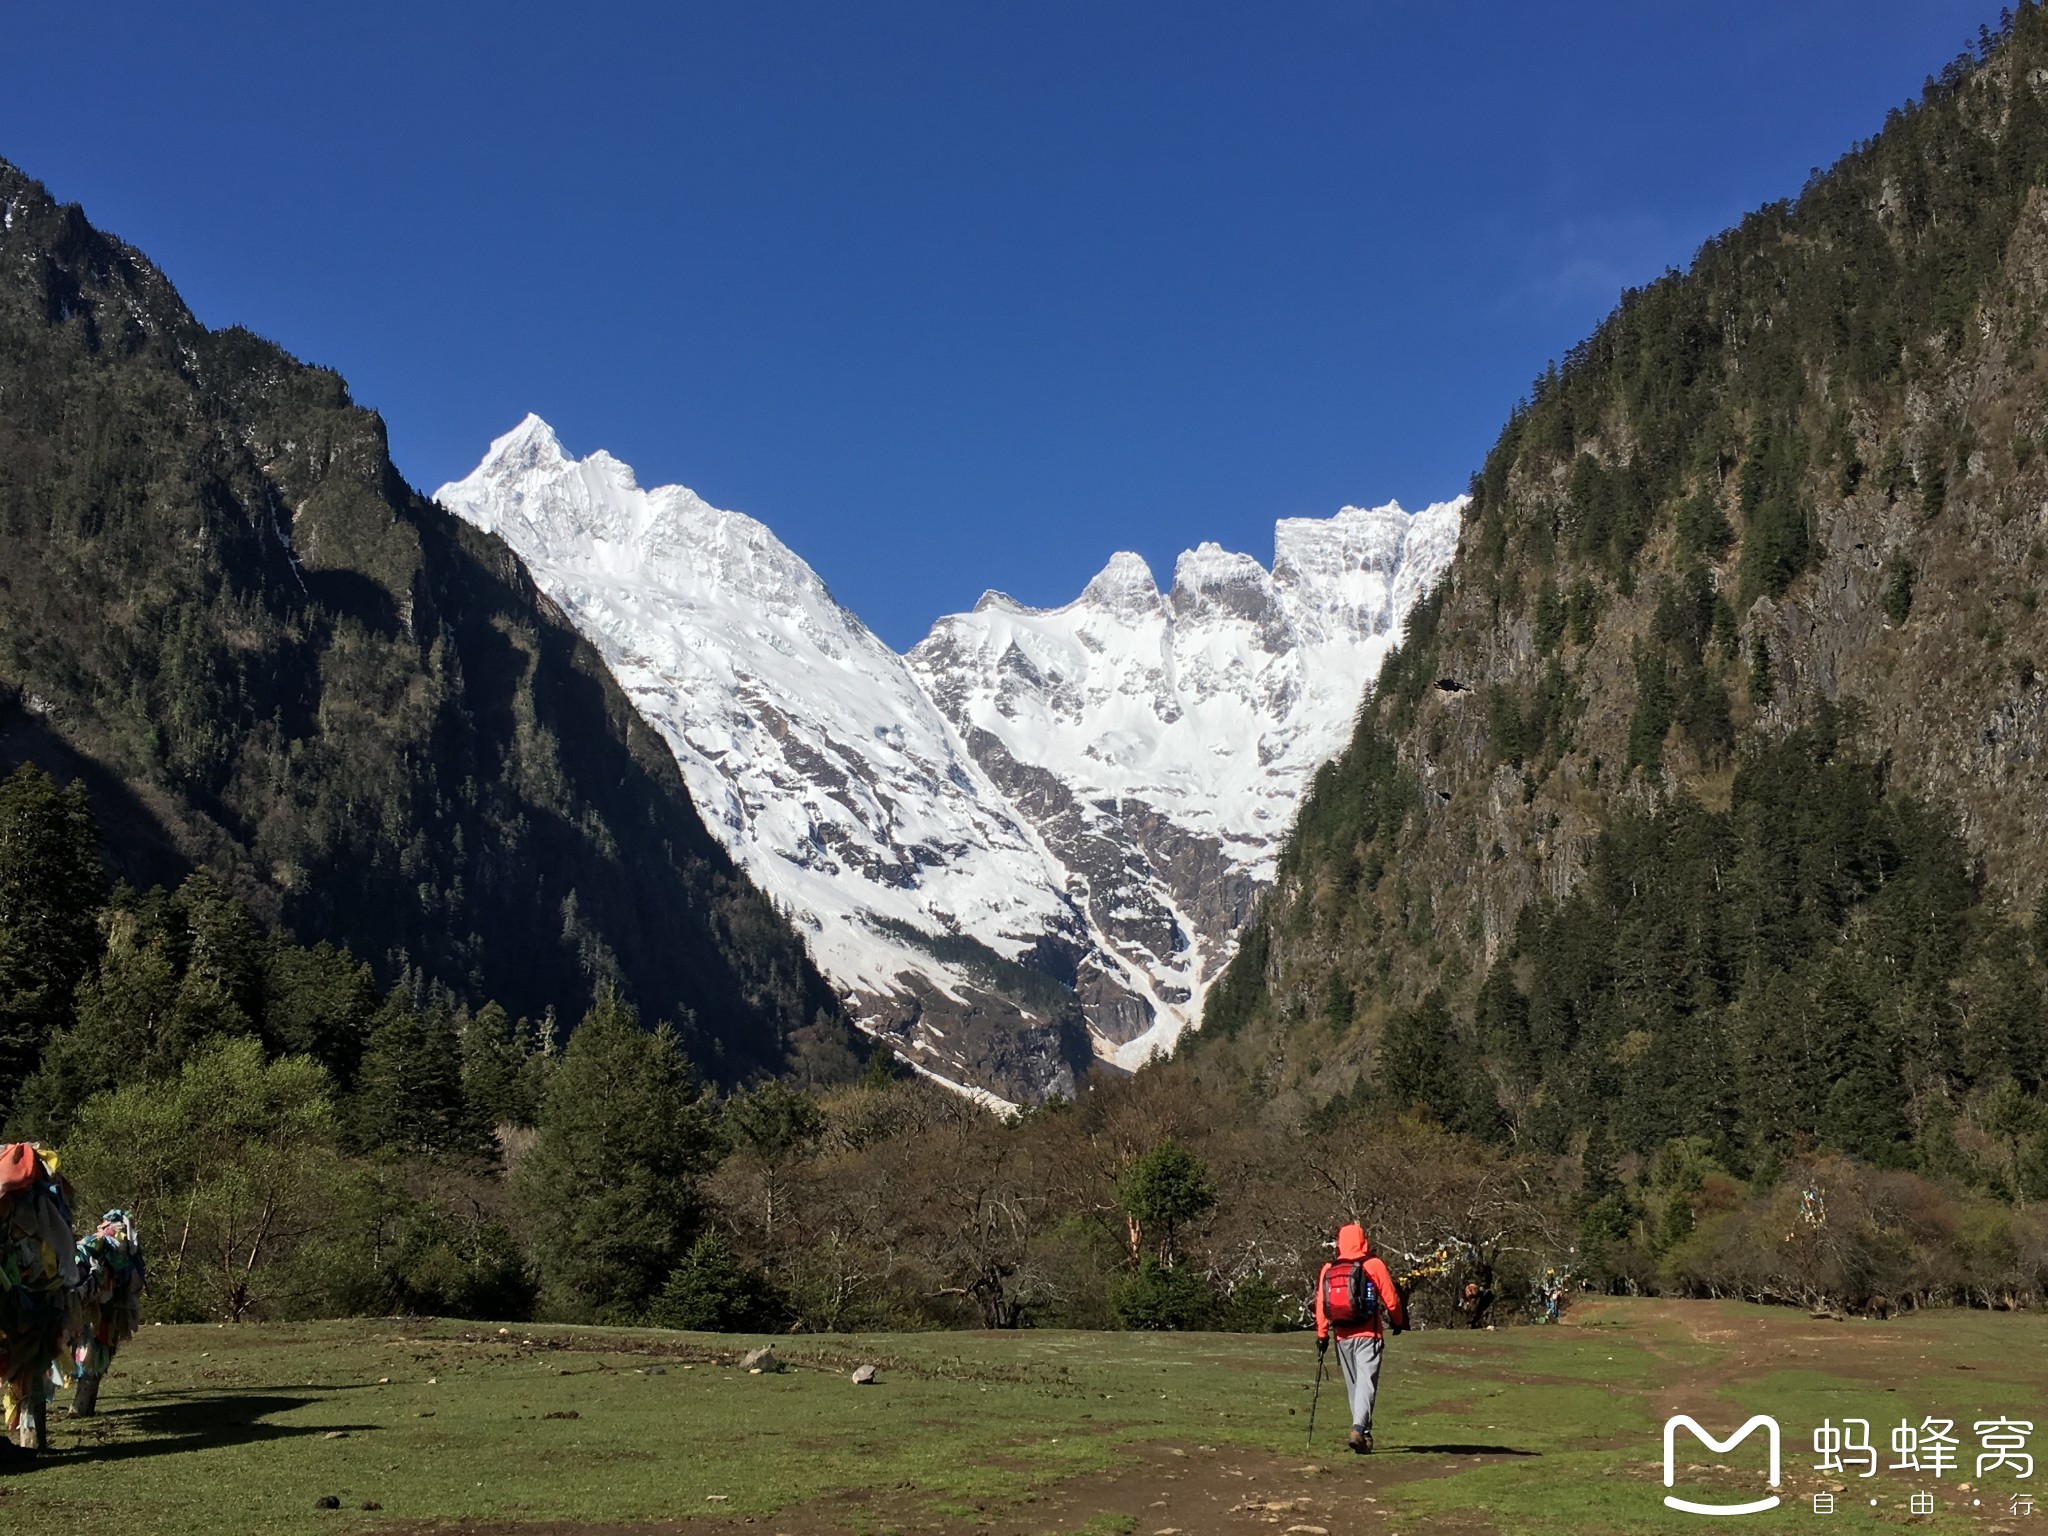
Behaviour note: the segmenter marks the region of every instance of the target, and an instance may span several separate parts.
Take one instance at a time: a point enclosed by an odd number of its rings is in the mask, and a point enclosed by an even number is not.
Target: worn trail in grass
[[[2001,1416],[2047,1423],[2048,1327],[2036,1317],[1946,1313],[1886,1322],[1828,1322],[1730,1303],[1589,1303],[1565,1327],[1406,1335],[1389,1346],[1378,1456],[1348,1456],[1341,1387],[1325,1385],[1313,1454],[1304,1449],[1314,1355],[1307,1336],[963,1334],[779,1340],[789,1372],[751,1377],[731,1363],[748,1341],[664,1333],[389,1321],[147,1329],[123,1357],[94,1420],[55,1422],[55,1452],[31,1468],[0,1471],[0,1529],[92,1532],[582,1532],[687,1527],[699,1536],[985,1530],[996,1536],[1226,1531],[1571,1533],[1699,1529],[1699,1519],[1662,1508],[1661,1424],[1682,1411],[1723,1435],[1759,1411],[1784,1425],[1784,1505],[1740,1528],[2028,1530],[2008,1500],[2033,1486],[2006,1468],[1975,1476],[1975,1421]],[[1722,1458],[1681,1440],[1680,1495],[1727,1502],[1763,1493],[1761,1436]],[[1940,1479],[1889,1469],[1891,1426],[1930,1417],[1955,1420],[1962,1465]],[[1881,1471],[1872,1479],[1813,1471],[1813,1427],[1853,1416],[1872,1421]],[[879,1385],[855,1388],[845,1374],[860,1362],[882,1367]],[[1934,1492],[1933,1516],[1908,1516],[1909,1496]],[[1815,1515],[1814,1493],[1834,1493],[1835,1513]]]

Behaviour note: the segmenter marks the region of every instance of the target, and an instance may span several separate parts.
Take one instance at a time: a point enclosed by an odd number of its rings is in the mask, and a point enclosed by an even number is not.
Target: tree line
[[[460,1004],[411,980],[381,993],[346,951],[268,932],[202,873],[148,894],[104,886],[86,797],[27,767],[0,783],[0,972],[9,1132],[57,1144],[86,1209],[134,1208],[152,1252],[151,1317],[186,1320],[422,1312],[751,1331],[1024,1326],[1269,1329],[1296,1328],[1337,1221],[1363,1219],[1426,1322],[1457,1324],[1463,1282],[1480,1282],[1502,1322],[1535,1317],[1550,1286],[1660,1288],[1839,1304],[2032,1303],[2048,1274],[2048,1157],[2035,1098],[2041,1067],[1973,1001],[1955,1112],[1931,1130],[1864,1118],[1848,1155],[1827,1061],[1735,1069],[1783,1077],[1813,1126],[1762,1138],[1717,1092],[1750,987],[1826,989],[1827,955],[1764,976],[1754,944],[1784,942],[1785,891],[1703,939],[1683,890],[1659,891],[1671,868],[1741,867],[1741,835],[1701,859],[1705,821],[1676,844],[1640,829],[1571,903],[1529,919],[1518,953],[1490,974],[1483,1041],[1426,1004],[1392,1032],[1374,1085],[1320,1105],[1265,1092],[1202,1050],[1006,1120],[909,1074],[884,1053],[811,1077],[720,1090],[698,1075],[675,1032],[605,990],[575,1028]],[[1836,1042],[1848,1059],[1895,1047],[1906,1001],[1955,996],[1927,943],[2023,1017],[2030,1001],[1980,914],[1942,917],[1941,894],[1975,891],[1941,829],[1852,784],[1868,769],[1817,740],[1803,761],[1737,795],[1744,806],[1791,786],[1844,806],[1826,849],[1795,839],[1775,865],[1850,884],[1787,888],[1804,904],[1849,901],[1874,879],[1921,895],[1885,920],[1816,912],[1833,943],[1923,946],[1898,958],[1899,997],[1866,1001],[1877,1040]],[[1704,971],[1683,997],[1699,1046],[1634,1084],[1588,1080],[1605,1048],[1675,1001],[1618,973],[1630,955],[1692,950]],[[1826,1044],[1825,1020],[1798,1016],[1783,1037]],[[1873,1116],[1890,1100],[1861,1085],[1854,1100]]]
[[[1473,1169],[1437,1129],[1413,1123],[1381,1138],[1406,1177],[1375,1176],[1369,1148],[1299,1160],[1290,1133],[1191,1066],[1170,1066],[1007,1121],[914,1077],[887,1056],[812,1063],[813,1076],[722,1090],[701,1078],[669,1024],[646,1021],[608,988],[572,1030],[487,1005],[474,1011],[410,976],[380,993],[367,966],[333,945],[304,946],[264,926],[202,871],[170,889],[107,888],[87,795],[27,765],[0,783],[0,1095],[8,1134],[57,1145],[85,1208],[133,1207],[152,1249],[151,1316],[166,1321],[413,1311],[734,1329],[1047,1325],[1270,1328],[1295,1325],[1335,1212],[1371,1212],[1399,1247],[1435,1250],[1438,1222],[1461,1212],[1493,1245],[1542,1223],[1500,1155]]]

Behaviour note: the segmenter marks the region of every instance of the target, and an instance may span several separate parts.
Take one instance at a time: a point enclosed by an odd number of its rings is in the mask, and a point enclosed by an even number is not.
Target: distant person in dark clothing
[[[1475,1279],[1466,1283],[1461,1294],[1458,1309],[1470,1328],[1477,1329],[1485,1326],[1485,1319],[1495,1299],[1494,1292]]]

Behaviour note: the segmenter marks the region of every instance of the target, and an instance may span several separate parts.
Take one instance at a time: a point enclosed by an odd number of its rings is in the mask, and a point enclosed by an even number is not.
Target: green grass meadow
[[[370,1531],[466,1520],[478,1531],[549,1521],[597,1526],[678,1520],[772,1531],[959,1529],[1132,1532],[1250,1529],[1585,1533],[1699,1530],[1702,1519],[1662,1508],[1661,1423],[1686,1411],[1722,1435],[1760,1411],[1784,1426],[1784,1506],[1736,1524],[1738,1530],[2029,1530],[2006,1512],[2018,1482],[2006,1471],[1974,1477],[1974,1420],[2000,1415],[2047,1424],[2048,1319],[1945,1311],[1877,1324],[1720,1303],[1589,1303],[1564,1326],[1409,1334],[1389,1344],[1377,1456],[1348,1455],[1341,1387],[1325,1385],[1313,1454],[1305,1449],[1314,1353],[1308,1336],[1028,1333],[814,1337],[776,1342],[792,1370],[755,1377],[729,1363],[748,1341],[657,1332],[532,1328],[405,1320],[147,1329],[121,1358],[91,1421],[54,1416],[52,1454],[0,1473],[0,1530],[139,1533]],[[1760,1436],[1723,1459],[1680,1439],[1681,1495],[1734,1501],[1763,1491]],[[1963,1466],[1939,1480],[1888,1470],[1890,1425],[1926,1417],[1955,1419]],[[1870,1480],[1814,1472],[1813,1426],[1849,1415],[1872,1420],[1881,1470]],[[1162,1465],[1208,1516],[1155,1527],[1142,1497]],[[1296,1520],[1237,1491],[1293,1480],[1309,1489],[1322,1512]],[[1940,1501],[1932,1517],[1908,1513],[1907,1497],[1924,1486]],[[859,1362],[882,1368],[876,1387],[854,1387],[846,1373]],[[1835,1493],[1835,1513],[1816,1515],[1813,1493]]]

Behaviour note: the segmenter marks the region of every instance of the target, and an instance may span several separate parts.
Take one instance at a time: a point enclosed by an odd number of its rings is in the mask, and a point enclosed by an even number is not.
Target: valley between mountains
[[[991,590],[970,613],[946,616],[905,656],[891,650],[766,526],[676,486],[641,488],[629,466],[601,451],[575,459],[537,416],[497,440],[474,472],[435,493],[442,506],[508,543],[669,744],[708,828],[797,926],[857,1022],[926,1074],[1006,1105],[1076,1093],[1093,1063],[1141,1066],[1199,1021],[1204,991],[1230,958],[1314,770],[1348,742],[1358,705],[1408,614],[1455,554],[1465,497],[1409,513],[1395,504],[1277,522],[1272,566],[1208,543],[1181,555],[1164,592],[1142,557],[1116,553],[1073,603],[1040,611]]]

